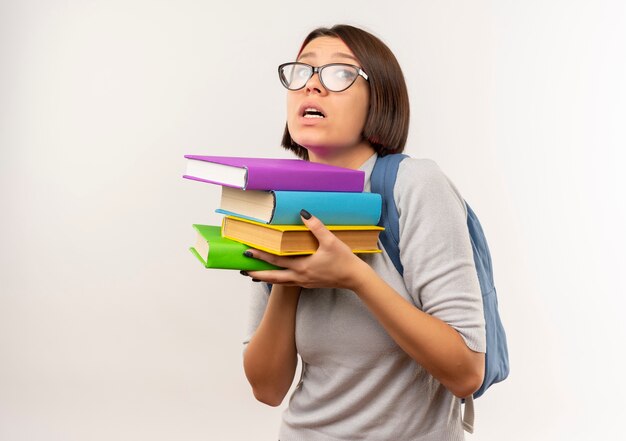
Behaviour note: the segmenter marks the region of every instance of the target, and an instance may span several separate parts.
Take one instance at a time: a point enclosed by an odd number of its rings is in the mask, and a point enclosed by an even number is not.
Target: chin
[[[301,137],[297,138],[292,136],[292,140],[299,145],[308,150],[315,151],[313,150],[328,148],[328,144],[323,142],[322,140],[317,139],[309,137]]]

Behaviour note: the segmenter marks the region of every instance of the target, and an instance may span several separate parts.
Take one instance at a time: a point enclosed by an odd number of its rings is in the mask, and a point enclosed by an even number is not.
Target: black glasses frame
[[[359,66],[346,63],[331,63],[324,65],[315,67],[306,63],[298,62],[287,62],[289,63],[284,63],[278,66],[278,73],[282,85],[289,90],[294,91],[300,90],[305,87],[307,82],[311,79],[313,75],[317,73],[321,84],[328,90],[334,92],[341,92],[351,87],[359,76],[363,77],[367,81],[369,81],[368,76]],[[322,76],[322,71],[328,66],[346,66],[355,68],[358,74],[351,83],[344,88],[339,90],[335,90],[328,87],[324,82]],[[297,88],[289,87],[283,79],[282,71],[285,66],[295,66],[297,65],[304,66],[310,68],[310,74],[301,87]]]

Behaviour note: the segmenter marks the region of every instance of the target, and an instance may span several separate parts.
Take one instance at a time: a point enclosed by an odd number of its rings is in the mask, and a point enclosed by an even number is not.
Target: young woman
[[[249,257],[265,260],[286,269],[246,273],[255,281],[272,283],[271,294],[266,283],[254,284],[249,334],[244,359],[245,372],[256,399],[275,407],[282,402],[293,381],[299,354],[303,367],[302,376],[284,414],[280,434],[281,441],[304,440],[462,440],[461,398],[471,395],[483,382],[485,335],[481,296],[466,221],[466,208],[458,191],[431,160],[406,159],[401,163],[393,195],[400,215],[400,247],[405,276],[399,275],[386,253],[357,256],[304,207],[300,216],[319,241],[317,253],[303,257],[280,257],[252,249],[246,252]],[[402,151],[407,137],[409,116],[408,95],[401,70],[391,51],[377,37],[349,25],[316,29],[304,40],[296,62],[279,66],[279,75],[287,91],[287,124],[282,144],[304,159],[366,171],[366,189],[377,156]]]

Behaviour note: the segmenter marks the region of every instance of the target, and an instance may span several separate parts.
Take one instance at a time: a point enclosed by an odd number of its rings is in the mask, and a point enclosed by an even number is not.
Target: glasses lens
[[[282,65],[279,70],[279,76],[282,83],[287,89],[296,90],[303,88],[312,75],[312,67],[306,64],[294,63],[289,63],[291,64]]]
[[[339,64],[332,64],[324,67],[320,73],[322,82],[328,90],[337,92],[345,90],[352,85],[358,76],[358,71],[354,66]]]

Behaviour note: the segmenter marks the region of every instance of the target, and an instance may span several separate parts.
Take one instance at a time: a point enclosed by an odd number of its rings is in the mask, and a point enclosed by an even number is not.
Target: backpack
[[[465,428],[471,433],[473,422],[473,407],[472,398],[478,398],[493,384],[504,380],[509,374],[508,351],[505,332],[499,315],[496,290],[494,284],[492,264],[491,258],[484,233],[477,217],[466,201],[467,223],[472,246],[474,259],[482,295],[486,332],[485,374],[483,382],[481,386],[466,403],[466,417],[471,418],[471,422],[464,421]],[[370,180],[371,184],[371,192],[382,194],[382,210],[379,225],[386,229],[381,232],[380,240],[398,272],[403,275],[404,269],[400,260],[399,249],[399,217],[393,194],[398,168],[401,161],[409,156],[401,154],[392,154],[377,158]]]

